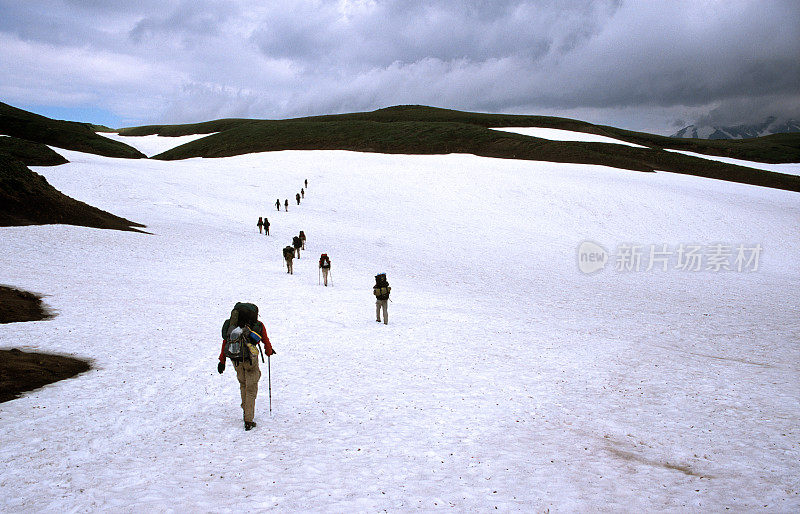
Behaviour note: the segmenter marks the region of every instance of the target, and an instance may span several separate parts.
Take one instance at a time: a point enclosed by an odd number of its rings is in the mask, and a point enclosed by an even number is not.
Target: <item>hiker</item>
[[[280,203],[279,199],[276,199],[276,208],[279,212],[280,208]]]
[[[301,192],[300,193],[302,198],[304,198],[304,190],[305,189],[301,188]]]
[[[304,181],[305,188],[307,188],[308,184],[308,180],[306,178]]]
[[[299,260],[300,256],[300,250],[302,246],[302,242],[299,236],[294,236],[292,240],[292,245],[295,250],[297,254],[297,257]]]
[[[297,193],[295,198],[296,198],[297,205],[300,205],[300,200],[301,198],[299,193]]]
[[[288,212],[288,199],[285,199],[284,205],[285,207],[285,212]]]
[[[299,233],[299,237],[301,241],[303,251],[304,250],[305,250],[306,237],[304,233],[305,232],[301,230]]]
[[[319,263],[319,267],[322,273],[324,284],[327,288],[328,282],[328,274],[330,270],[331,266],[331,262],[327,254],[323,253],[320,258]]]
[[[270,223],[266,217],[264,217],[264,221],[263,224],[265,232],[264,231],[265,235],[269,235],[269,231]]]
[[[226,364],[226,357],[232,360],[240,387],[241,405],[243,412],[244,427],[247,432],[257,425],[254,421],[255,405],[258,389],[258,384],[261,374],[258,360],[261,349],[258,345],[262,343],[264,347],[264,353],[269,357],[275,353],[268,337],[263,323],[258,320],[258,308],[255,304],[236,302],[229,319],[225,321],[222,327],[222,347],[217,368],[220,375],[224,372]]]
[[[260,235],[262,232],[263,221],[262,217],[259,217],[257,224],[259,231]]]
[[[287,269],[287,273],[293,274],[293,264],[292,262],[294,257],[295,249],[291,246],[286,246],[283,250],[283,256],[286,262]]]
[[[376,282],[372,292],[376,297],[376,321],[381,322],[380,311],[383,310],[383,320],[384,324],[388,324],[388,304],[391,288],[387,282],[385,273],[382,273],[375,276]]]

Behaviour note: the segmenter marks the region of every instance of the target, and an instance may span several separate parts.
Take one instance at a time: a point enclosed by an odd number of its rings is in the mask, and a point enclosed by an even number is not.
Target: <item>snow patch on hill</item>
[[[148,157],[150,157],[184,144],[211,135],[213,134],[197,134],[182,136],[168,137],[164,137],[156,135],[136,136],[125,136],[114,133],[101,133],[99,135],[124,143],[140,151]]]
[[[537,127],[507,127],[503,128],[492,128],[495,130],[515,133],[545,139],[564,141],[595,142],[606,143],[621,144],[634,147],[645,148],[644,146],[600,135],[557,129]]]

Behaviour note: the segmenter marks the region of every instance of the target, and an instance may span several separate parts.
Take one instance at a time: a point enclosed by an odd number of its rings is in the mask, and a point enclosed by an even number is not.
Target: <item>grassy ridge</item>
[[[402,123],[455,123],[484,128],[499,127],[543,127],[602,135],[652,148],[681,150],[766,163],[783,163],[800,162],[800,134],[778,134],[759,138],[740,140],[710,140],[675,138],[627,130],[570,119],[557,117],[475,113],[421,106],[397,106],[369,112],[306,117],[287,120],[262,120],[228,119],[185,125],[157,125],[124,129],[118,131],[123,135],[143,135],[154,134],[173,136],[219,132],[247,127],[260,131],[265,124],[284,128],[286,123],[331,123],[339,127],[354,122],[374,122],[391,124]],[[443,141],[438,146],[447,146]]]
[[[173,137],[198,134],[208,134],[225,131],[254,121],[249,119],[223,119],[192,124],[170,125],[152,125],[135,127],[123,128],[117,131],[120,135],[127,136],[135,136],[156,135],[169,137]]]
[[[353,120],[317,121],[290,120],[282,121],[256,121],[184,144],[154,157],[163,160],[175,160],[193,157],[224,157],[249,153],[285,150],[346,150],[368,152],[407,154],[433,154],[466,153],[489,157],[600,165],[639,171],[666,171],[796,191],[800,191],[800,177],[763,171],[684,155],[655,148],[638,148],[619,144],[554,141],[488,129],[474,124],[447,122],[386,122]]]
[[[63,164],[69,161],[46,145],[25,140],[13,137],[0,137],[0,155],[4,155],[8,157],[16,159],[27,165],[34,166],[53,166]]]
[[[768,163],[785,163],[800,162],[800,134],[783,134],[743,140],[711,140],[676,138],[626,130],[604,125],[597,125],[582,121],[558,117],[475,113],[422,106],[396,106],[369,112],[303,118],[302,121],[348,121],[352,120],[365,121],[398,122],[416,121],[421,122],[453,122],[470,124],[488,128],[493,127],[538,127],[559,129],[601,135],[654,148],[667,148]]]
[[[0,102],[0,133],[29,141],[71,150],[111,157],[132,158],[145,158],[146,156],[137,150],[123,143],[100,136],[93,131],[90,124],[56,120],[25,111]]]

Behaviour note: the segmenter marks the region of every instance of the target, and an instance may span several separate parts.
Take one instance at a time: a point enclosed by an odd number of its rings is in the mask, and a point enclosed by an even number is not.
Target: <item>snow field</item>
[[[4,511],[266,510],[331,512],[454,508],[459,511],[704,510],[797,510],[800,447],[798,277],[800,207],[793,193],[664,173],[648,174],[599,167],[488,159],[465,155],[406,156],[336,152],[278,152],[226,158],[166,162],[112,159],[59,150],[71,164],[35,169],[63,193],[147,226],[148,235],[63,226],[5,228],[0,231],[3,253],[0,282],[45,294],[60,315],[51,321],[6,325],[0,346],[69,353],[94,358],[96,370],[0,405],[1,459],[9,464],[0,481]],[[577,270],[576,247],[587,238],[612,249],[620,243],[760,243],[765,248],[759,271],[750,273],[618,272],[612,267],[590,277]],[[255,431],[243,432],[234,370],[216,374],[220,327],[236,300],[256,302],[278,355],[271,359],[273,415],[268,414],[267,367],[263,363]],[[388,326],[374,322],[373,275],[385,271],[392,286]],[[302,229],[309,238],[292,276],[286,274],[280,251]],[[318,286],[316,263],[321,251],[331,255],[333,287]],[[267,215],[272,236],[258,235],[256,218]],[[298,207],[293,198],[307,177],[307,196]],[[290,198],[289,212],[275,211],[275,198]]]

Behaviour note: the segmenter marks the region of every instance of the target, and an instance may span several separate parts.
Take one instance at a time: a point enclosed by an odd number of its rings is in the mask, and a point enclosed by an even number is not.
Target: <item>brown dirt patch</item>
[[[89,363],[80,359],[64,356],[21,351],[17,349],[0,350],[0,402],[8,401],[19,397],[23,392],[33,390],[54,382],[75,376],[90,369]],[[54,317],[41,302],[41,298],[35,294],[0,285],[0,323],[44,320]]]
[[[40,297],[33,293],[18,290],[10,287],[0,286],[0,323],[6,323],[45,320],[54,317],[46,308],[42,302]]]
[[[0,350],[0,402],[5,402],[19,397],[23,392],[33,390],[54,382],[75,376],[90,369],[89,363],[81,360],[65,356],[27,352],[23,352],[17,349]]]

